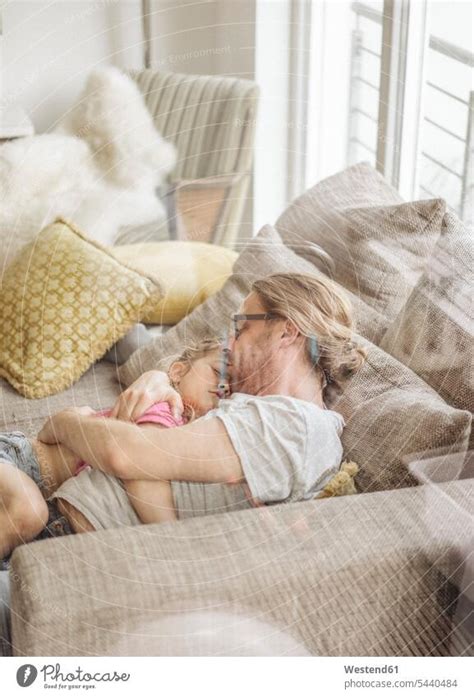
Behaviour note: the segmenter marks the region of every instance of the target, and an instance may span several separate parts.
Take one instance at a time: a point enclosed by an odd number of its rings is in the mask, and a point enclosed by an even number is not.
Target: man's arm
[[[244,477],[239,458],[221,420],[217,418],[201,419],[179,428],[166,429],[142,428],[136,425],[116,420],[84,415],[72,410],[64,410],[50,419],[38,436],[40,440],[60,442],[72,450],[76,455],[96,468],[123,479],[155,479],[231,483],[244,482]]]

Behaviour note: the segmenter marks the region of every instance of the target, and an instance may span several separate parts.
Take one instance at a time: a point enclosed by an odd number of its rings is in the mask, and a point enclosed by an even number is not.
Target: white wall
[[[221,0],[216,3],[216,44],[226,48],[220,55],[216,57],[216,73],[223,74],[253,80],[255,79],[255,51],[256,29],[256,12],[257,0]]]
[[[194,74],[224,74],[253,79],[254,75],[254,45],[256,0],[151,0],[151,22],[153,39],[152,54],[152,65],[159,69]]]
[[[216,24],[217,4],[216,0],[203,0],[195,2],[188,0],[152,0],[151,5],[152,50],[152,66],[164,71],[204,74],[216,74],[216,57],[225,47],[219,46],[216,42]]]
[[[38,132],[44,132],[52,127],[80,90],[88,72],[96,66],[111,63],[120,67],[142,67],[141,0],[16,0],[6,4],[3,14],[4,36],[3,61],[3,90],[0,99],[3,106],[17,102],[27,111]],[[157,69],[200,74],[229,74],[253,79],[254,73],[254,16],[255,0],[152,0],[152,63]]]
[[[216,57],[215,70],[218,74],[228,75],[251,80],[255,80],[255,56],[256,0],[222,0],[217,2],[215,44],[226,49]],[[250,238],[259,231],[255,224],[254,201],[255,191],[254,180],[249,187],[243,212],[240,233],[240,238]]]
[[[256,138],[254,186],[254,219],[256,231],[266,223],[274,223],[286,203],[288,168],[287,159],[289,107],[288,103],[289,91],[289,37],[290,3],[271,0],[262,0],[258,3],[256,21],[256,61],[255,78],[261,89]]]
[[[187,73],[226,75],[251,80],[255,79],[255,56],[256,0],[153,0],[151,4],[152,17],[151,21],[153,37],[152,52],[152,65],[158,69]],[[245,237],[252,236],[255,232],[253,205],[254,188],[253,184],[249,189],[243,215],[240,236]]]
[[[37,132],[46,132],[69,106],[81,88],[88,72],[98,65],[112,63],[118,66],[137,67],[141,66],[141,28],[139,10],[140,2],[96,0],[72,1],[16,0],[7,4],[3,12],[4,37],[3,56],[3,91],[1,102],[4,107],[14,102],[20,103],[32,119]]]

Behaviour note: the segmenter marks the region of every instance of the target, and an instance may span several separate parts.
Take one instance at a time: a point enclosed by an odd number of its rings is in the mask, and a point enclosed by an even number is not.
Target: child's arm
[[[171,488],[170,482],[166,481],[123,480],[123,484],[131,504],[141,522],[145,524],[173,521],[177,519]]]
[[[130,503],[134,509],[138,517],[143,524],[173,521],[177,519],[171,488],[170,482],[166,481],[134,480],[122,480],[122,483],[128,496]],[[160,424],[145,424],[141,429],[165,428]]]

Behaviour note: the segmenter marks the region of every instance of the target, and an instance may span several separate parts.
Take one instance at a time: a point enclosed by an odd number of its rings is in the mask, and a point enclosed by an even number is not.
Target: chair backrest
[[[137,83],[144,96],[157,128],[163,136],[175,144],[178,151],[178,161],[172,176],[174,180],[199,179],[218,175],[236,173],[250,173],[252,163],[256,108],[259,88],[251,81],[229,77],[181,74],[148,69],[140,71],[132,70],[127,72]]]

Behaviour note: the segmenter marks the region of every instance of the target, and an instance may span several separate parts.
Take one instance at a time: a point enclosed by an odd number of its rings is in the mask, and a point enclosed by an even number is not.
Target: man
[[[145,436],[132,422],[99,420],[77,410],[67,410],[51,418],[38,436],[46,443],[62,443],[98,470],[123,480],[160,481],[163,495],[156,504],[155,522],[257,505],[302,500],[312,497],[338,469],[343,454],[339,437],[344,424],[341,415],[324,408],[323,393],[327,375],[333,371],[333,381],[358,369],[363,361],[363,352],[352,344],[350,308],[335,286],[328,280],[297,274],[278,274],[255,283],[236,318],[236,331],[230,343],[232,396],[204,417],[179,429],[149,430]],[[162,376],[149,374],[141,382],[146,392],[135,385],[124,393],[112,413],[119,417],[127,413],[135,418],[152,403],[162,398]],[[166,510],[162,518],[158,509]]]

